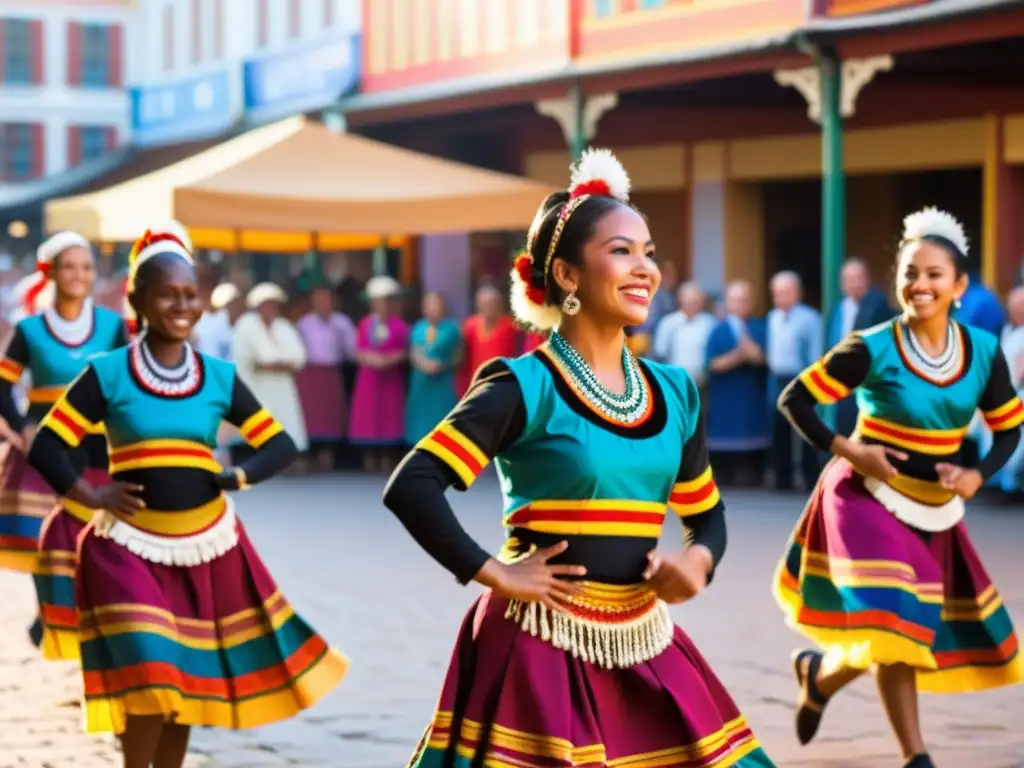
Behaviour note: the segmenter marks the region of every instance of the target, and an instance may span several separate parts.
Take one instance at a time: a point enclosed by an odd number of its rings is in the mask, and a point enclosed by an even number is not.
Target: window
[[[106,87],[110,85],[111,60],[111,46],[108,26],[95,24],[82,24],[80,28],[81,74],[80,84],[87,87]]]
[[[41,175],[40,160],[41,145],[40,126],[21,123],[13,124],[0,125],[0,158],[2,165],[0,171],[4,180],[14,182],[30,180]]]
[[[640,0],[639,4],[641,9],[646,10],[658,8],[662,7],[664,4],[664,0]]]
[[[33,35],[33,22],[22,19],[7,19],[1,22],[3,35],[0,39],[0,48],[3,52],[2,70],[4,83],[26,85],[34,83],[33,72],[33,53],[32,49]]]
[[[109,130],[103,126],[84,126],[79,128],[79,157],[82,163],[102,157],[108,152],[109,144]]]
[[[591,14],[595,17],[601,18],[611,15],[612,11],[612,5],[611,0],[591,0]]]

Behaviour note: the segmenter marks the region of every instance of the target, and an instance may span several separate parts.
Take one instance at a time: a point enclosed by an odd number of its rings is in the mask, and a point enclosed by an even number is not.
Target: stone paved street
[[[200,732],[194,737],[195,764],[221,768],[258,768],[288,765],[341,768],[402,768],[430,716],[457,627],[476,589],[462,588],[424,556],[379,503],[380,481],[357,477],[281,481],[245,494],[238,507],[251,535],[278,582],[300,612],[353,659],[352,671],[339,690],[301,719],[251,732]],[[797,497],[735,492],[726,495],[730,511],[730,550],[711,590],[674,614],[719,672],[779,767],[882,768],[900,765],[879,704],[867,679],[835,701],[816,744],[800,750],[790,732],[795,690],[787,656],[799,641],[783,624],[769,592],[769,578],[802,502]],[[0,583],[0,767],[88,768],[118,764],[112,743],[79,735],[77,709],[71,705],[78,683],[73,669],[37,662],[24,637],[33,602],[29,578],[2,573]],[[1014,689],[976,695],[922,700],[926,735],[942,768],[1021,768],[1024,764],[1024,685]],[[1019,552],[1024,536],[1024,510],[974,508],[969,513],[974,538],[1015,617],[1024,624],[1024,582]],[[470,494],[456,495],[457,509],[469,530],[490,548],[499,545],[496,483],[486,478]],[[669,521],[665,546],[678,546],[678,526]]]

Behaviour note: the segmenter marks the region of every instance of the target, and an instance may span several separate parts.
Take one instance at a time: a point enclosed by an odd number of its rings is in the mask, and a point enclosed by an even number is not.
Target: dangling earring
[[[567,315],[572,316],[576,315],[580,311],[582,304],[575,294],[575,290],[571,290],[564,299],[562,303],[562,312]]]
[[[955,299],[954,297],[953,305],[955,309],[960,309],[962,305],[960,297],[956,297]]]

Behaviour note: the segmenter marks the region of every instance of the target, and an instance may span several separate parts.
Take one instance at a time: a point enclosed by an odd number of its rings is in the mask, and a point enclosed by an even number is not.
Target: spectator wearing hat
[[[199,352],[227,361],[232,361],[233,327],[244,310],[245,304],[242,294],[238,287],[232,283],[227,282],[219,285],[212,291],[209,302],[209,309],[197,323],[193,331],[193,343]]]
[[[247,312],[238,319],[234,329],[233,343],[236,368],[239,375],[269,412],[274,414],[301,452],[308,450],[307,433],[295,379],[297,374],[308,363],[306,349],[295,326],[282,316],[282,308],[289,298],[284,290],[274,283],[264,282],[253,287],[246,297]]]
[[[362,449],[364,470],[368,472],[389,472],[394,466],[397,452],[404,444],[404,416],[406,385],[405,366],[411,329],[398,315],[401,285],[390,276],[377,276],[368,281],[365,292],[372,312],[358,323],[356,346],[357,374],[353,395],[350,428],[350,442]]]

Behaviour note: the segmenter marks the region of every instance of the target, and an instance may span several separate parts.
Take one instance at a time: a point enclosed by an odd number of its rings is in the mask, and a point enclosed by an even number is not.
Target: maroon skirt
[[[309,439],[313,441],[338,441],[344,438],[346,429],[346,399],[343,380],[339,366],[309,364],[302,370],[296,374],[296,383]]]
[[[57,498],[40,474],[28,464],[24,453],[8,443],[0,447],[1,466],[0,471],[0,568],[32,574],[36,566],[38,541],[43,521],[57,503]]]
[[[462,626],[435,714],[410,764],[411,768],[468,768],[492,764],[533,768],[596,768],[610,764],[686,768],[768,768],[773,767],[734,702],[686,634],[676,626],[670,646],[652,659],[627,668],[610,669],[583,661],[526,631],[505,615],[509,601],[487,592],[473,605]]]

